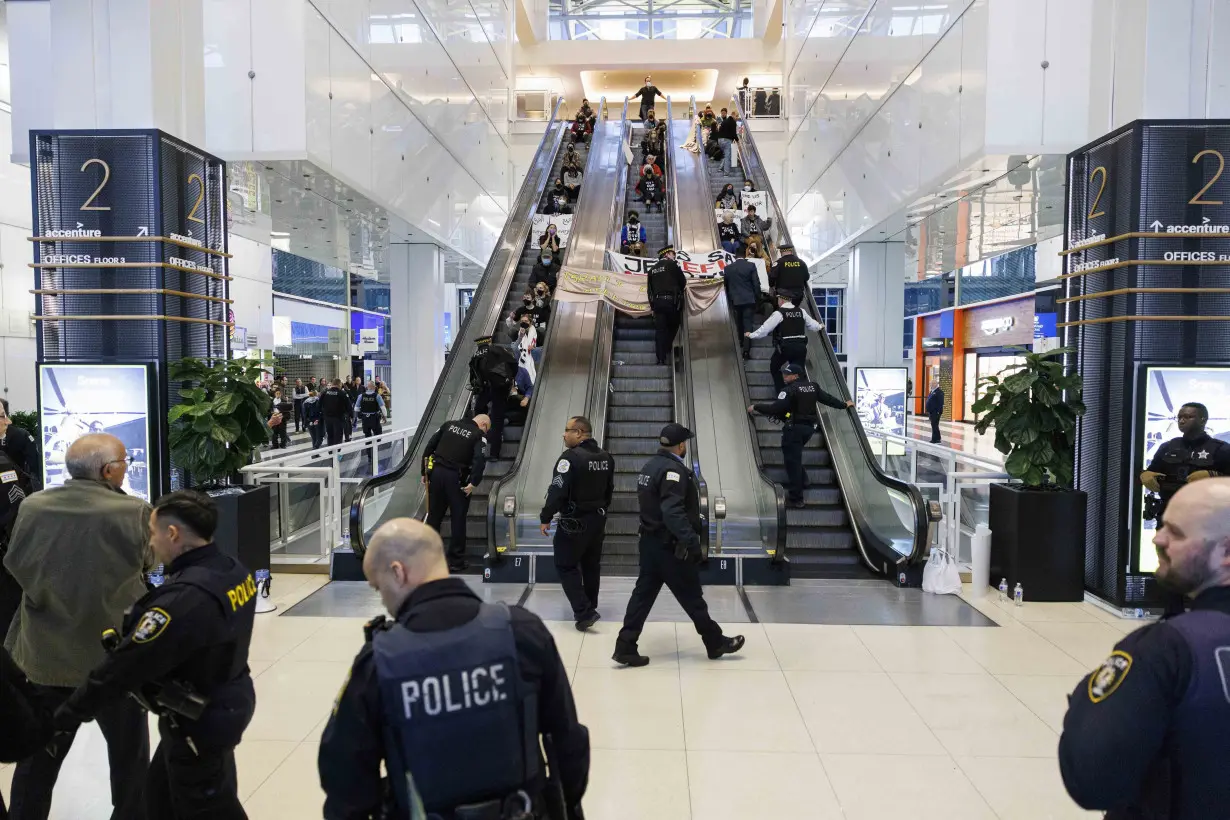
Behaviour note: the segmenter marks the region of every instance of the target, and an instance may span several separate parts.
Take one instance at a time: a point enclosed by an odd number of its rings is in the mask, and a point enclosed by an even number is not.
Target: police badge
[[[162,633],[171,620],[171,616],[163,609],[155,607],[145,612],[142,616],[132,634],[132,638],[135,643],[146,643],[154,640]]]
[[[1109,697],[1121,684],[1131,667],[1133,660],[1129,653],[1116,649],[1090,677],[1088,687],[1089,696],[1092,703],[1097,704]]]

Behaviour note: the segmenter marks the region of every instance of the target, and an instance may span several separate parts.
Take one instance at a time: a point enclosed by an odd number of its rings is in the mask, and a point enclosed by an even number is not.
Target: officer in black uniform
[[[498,461],[501,452],[507,409],[507,401],[517,373],[518,366],[516,357],[507,346],[493,344],[491,335],[475,339],[476,351],[470,362],[470,385],[474,395],[474,414],[487,414],[491,419],[491,430],[487,437],[488,461]]]
[[[785,387],[781,374],[781,366],[787,362],[796,365],[801,369],[805,368],[807,348],[807,328],[819,333],[822,328],[818,321],[786,296],[778,292],[779,307],[757,330],[743,334],[749,339],[759,339],[773,332],[774,351],[769,364],[776,391],[780,393]]]
[[[35,490],[32,480],[4,451],[0,449],[0,630],[6,633],[20,605],[23,590],[3,564],[3,560],[9,544],[9,540],[21,502]]]
[[[1157,582],[1189,598],[1191,610],[1141,628],[1120,641],[1102,666],[1084,679],[1070,696],[1059,748],[1060,771],[1070,796],[1082,807],[1107,811],[1107,820],[1208,820],[1230,816],[1230,692],[1230,523],[1230,479],[1216,478],[1179,489],[1171,500],[1162,526],[1154,538],[1159,560]]]
[[[159,717],[160,743],[151,761],[145,792],[147,817],[171,820],[247,818],[238,798],[234,751],[253,715],[256,698],[247,663],[258,591],[251,572],[212,542],[219,514],[210,497],[190,489],[166,494],[155,503],[149,523],[153,554],[168,569],[165,583],[137,601],[124,620],[122,636],[109,629],[103,643],[112,647],[105,659],[55,713],[55,728],[65,732],[94,717],[107,701],[129,693]]]
[[[1209,413],[1206,406],[1200,403],[1186,403],[1179,408],[1176,420],[1181,435],[1162,444],[1145,470],[1139,475],[1142,485],[1157,496],[1149,497],[1146,509],[1146,517],[1155,520],[1157,529],[1161,528],[1163,515],[1171,498],[1187,483],[1211,477],[1230,475],[1230,444],[1207,435],[1206,428]],[[1172,592],[1164,596],[1165,614],[1177,614],[1183,611],[1186,603],[1183,597]]]
[[[809,283],[809,271],[807,265],[795,255],[793,245],[789,243],[784,243],[779,246],[780,256],[769,272],[770,285],[775,289],[778,296],[786,296],[793,304],[801,306],[805,291]]]
[[[706,559],[700,538],[704,524],[700,515],[699,495],[694,474],[684,460],[688,441],[694,434],[681,424],[669,423],[660,431],[658,452],[646,462],[637,480],[640,516],[639,573],[616,644],[613,660],[621,664],[637,667],[648,665],[649,658],[638,654],[637,641],[663,583],[667,586],[693,622],[704,643],[710,660],[739,651],[746,641],[743,636],[727,637],[709,614],[703,595],[697,565]]]
[[[343,390],[341,379],[334,379],[332,383],[320,393],[319,403],[326,435],[326,442],[329,447],[343,442],[351,406],[347,393]]]
[[[489,417],[483,413],[472,418],[446,422],[433,435],[426,445],[422,467],[422,481],[428,488],[428,504],[427,525],[439,532],[446,510],[450,513],[451,531],[448,552],[449,570],[456,572],[463,571],[469,566],[465,555],[466,535],[466,519],[472,490],[482,481],[486,460],[486,449],[484,437],[491,425]]]
[[[439,536],[416,520],[400,518],[382,525],[373,536],[362,562],[365,575],[394,619],[378,618],[365,628],[367,641],[358,655],[322,736],[318,759],[326,820],[426,817],[453,820],[504,820],[539,817],[579,820],[589,769],[588,729],[579,723],[566,669],[550,632],[538,617],[518,606],[484,603],[462,579],[449,577]],[[541,735],[550,764],[549,778],[538,750]],[[381,761],[389,773],[389,798],[381,781]]]
[[[668,245],[658,252],[659,259],[647,276],[648,298],[655,325],[655,348],[658,365],[667,365],[673,343],[680,324],[680,311],[683,303],[687,279],[677,262],[674,248]]]
[[[562,588],[573,609],[577,629],[584,632],[601,618],[596,608],[600,582],[600,567],[606,517],[614,489],[614,461],[610,454],[601,449],[592,437],[592,424],[584,416],[573,416],[566,424],[563,439],[566,448],[557,463],[540,517],[542,535],[548,535],[553,517],[558,513],[560,517],[554,541],[554,559]]]
[[[354,409],[362,424],[364,438],[374,435],[381,435],[382,431],[381,425],[385,418],[385,407],[383,399],[377,392],[374,381],[368,381],[364,392],[360,394],[355,404]]]
[[[802,378],[803,368],[789,362],[780,368],[785,385],[775,401],[750,405],[748,413],[765,415],[783,423],[781,446],[788,479],[787,490],[787,504],[800,509],[805,506],[804,493],[807,483],[803,460],[804,448],[814,433],[819,422],[818,403],[837,409],[843,409],[854,406],[854,401],[845,401],[829,394],[812,381]]]

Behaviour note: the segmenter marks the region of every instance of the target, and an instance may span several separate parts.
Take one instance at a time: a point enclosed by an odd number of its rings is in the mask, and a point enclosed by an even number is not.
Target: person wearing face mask
[[[590,764],[589,730],[579,722],[566,668],[550,632],[538,617],[522,607],[486,602],[462,579],[450,577],[439,536],[416,520],[398,517],[377,528],[363,557],[363,573],[389,612],[364,626],[364,640],[320,740],[318,767],[326,820],[384,817],[500,820],[513,817],[581,820]],[[440,690],[451,693],[441,709]]]
[[[631,96],[640,99],[639,114],[639,118],[643,121],[652,121],[652,108],[656,98],[661,97],[665,100],[665,95],[653,84],[650,76],[646,76],[644,82],[644,86]]]
[[[562,178],[571,202],[575,203],[579,197],[583,179],[583,175],[579,166],[570,166],[565,168],[564,173]]]
[[[738,207],[738,198],[732,183],[728,183],[724,185],[722,190],[715,201],[715,210],[732,210]]]
[[[630,210],[621,232],[621,253],[642,256],[647,242],[647,232],[645,227],[640,221],[638,211]]]
[[[637,200],[642,200],[644,196],[643,181],[646,176],[651,172],[657,176],[662,177],[661,167],[657,164],[655,155],[649,153],[646,158],[639,171],[639,178],[634,190],[638,193]]]
[[[622,665],[640,667],[649,664],[649,658],[640,654],[637,647],[640,634],[663,585],[668,588],[692,621],[705,646],[710,659],[737,652],[744,646],[744,636],[727,637],[710,615],[703,597],[698,567],[706,558],[701,538],[705,523],[701,516],[696,477],[685,460],[688,440],[695,435],[683,425],[671,423],[663,427],[658,438],[660,449],[646,462],[637,479],[637,491],[640,517],[639,556],[639,573],[611,659]]]
[[[563,159],[563,167],[572,166],[582,167],[583,163],[583,159],[576,149],[575,145],[570,144],[566,147]]]
[[[558,233],[558,228],[553,222],[547,226],[545,233],[540,235],[539,240],[540,249],[549,249],[555,257],[560,257],[561,243]]]
[[[647,212],[651,212],[656,205],[659,211],[663,212],[665,196],[663,178],[655,170],[653,166],[646,165],[642,170],[641,188],[643,201]]]
[[[739,207],[742,209],[746,209],[750,205],[755,205],[750,199],[746,200],[744,198],[744,194],[754,193],[754,187],[751,181],[745,179],[739,194]]]
[[[1069,795],[1084,809],[1105,811],[1107,820],[1147,818],[1190,820],[1225,817],[1230,801],[1230,746],[1226,743],[1230,735],[1230,584],[1230,478],[1211,478],[1183,486],[1173,495],[1154,540],[1159,564],[1154,578],[1159,585],[1188,599],[1191,610],[1137,629],[1118,643],[1102,665],[1082,680],[1070,695],[1058,751],[1060,773]]]
[[[717,227],[722,248],[732,254],[739,253],[740,244],[739,240],[740,236],[739,226],[734,221],[733,211],[727,210],[722,213],[722,218]]]
[[[386,420],[386,414],[384,400],[378,393],[374,381],[368,381],[364,392],[358,398],[354,406],[354,413],[362,423],[364,439],[373,435],[381,435],[382,431],[381,424]]]
[[[545,283],[553,290],[557,285],[560,266],[556,256],[548,246],[540,247],[540,253],[532,268],[529,282],[532,288],[539,283]]]
[[[70,443],[64,457],[69,479],[62,485],[34,493],[22,502],[3,562],[22,590],[21,602],[8,630],[4,645],[35,690],[38,708],[51,713],[67,700],[105,658],[98,636],[124,621],[125,613],[147,593],[143,573],[151,563],[147,550],[150,507],[146,502],[121,490],[129,463],[125,445],[110,434],[87,434]],[[142,788],[149,760],[149,738],[146,714],[136,702],[123,697],[104,704],[94,715],[107,742],[111,773],[111,796],[115,817],[141,817]],[[13,778],[10,809],[16,817],[44,820],[49,816],[55,782],[76,733],[68,730],[55,738],[53,745],[18,763]]]
[[[588,144],[592,128],[590,119],[583,111],[578,111],[571,126],[571,136],[573,143]]]

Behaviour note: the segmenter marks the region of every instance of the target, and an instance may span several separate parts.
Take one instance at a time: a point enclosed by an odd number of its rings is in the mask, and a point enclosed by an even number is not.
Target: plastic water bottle
[[[999,598],[1001,602],[1007,602],[1008,585],[1006,578],[1001,578],[1001,581],[998,587],[999,593]]]
[[[1013,594],[1014,605],[1019,607],[1023,605],[1023,589],[1021,584],[1019,581],[1015,586]]]

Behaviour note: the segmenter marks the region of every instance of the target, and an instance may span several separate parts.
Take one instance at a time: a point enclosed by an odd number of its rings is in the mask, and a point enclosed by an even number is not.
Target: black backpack
[[[514,383],[518,367],[516,357],[506,347],[492,345],[484,355],[481,364],[481,373],[494,388],[501,389],[507,389]]]

